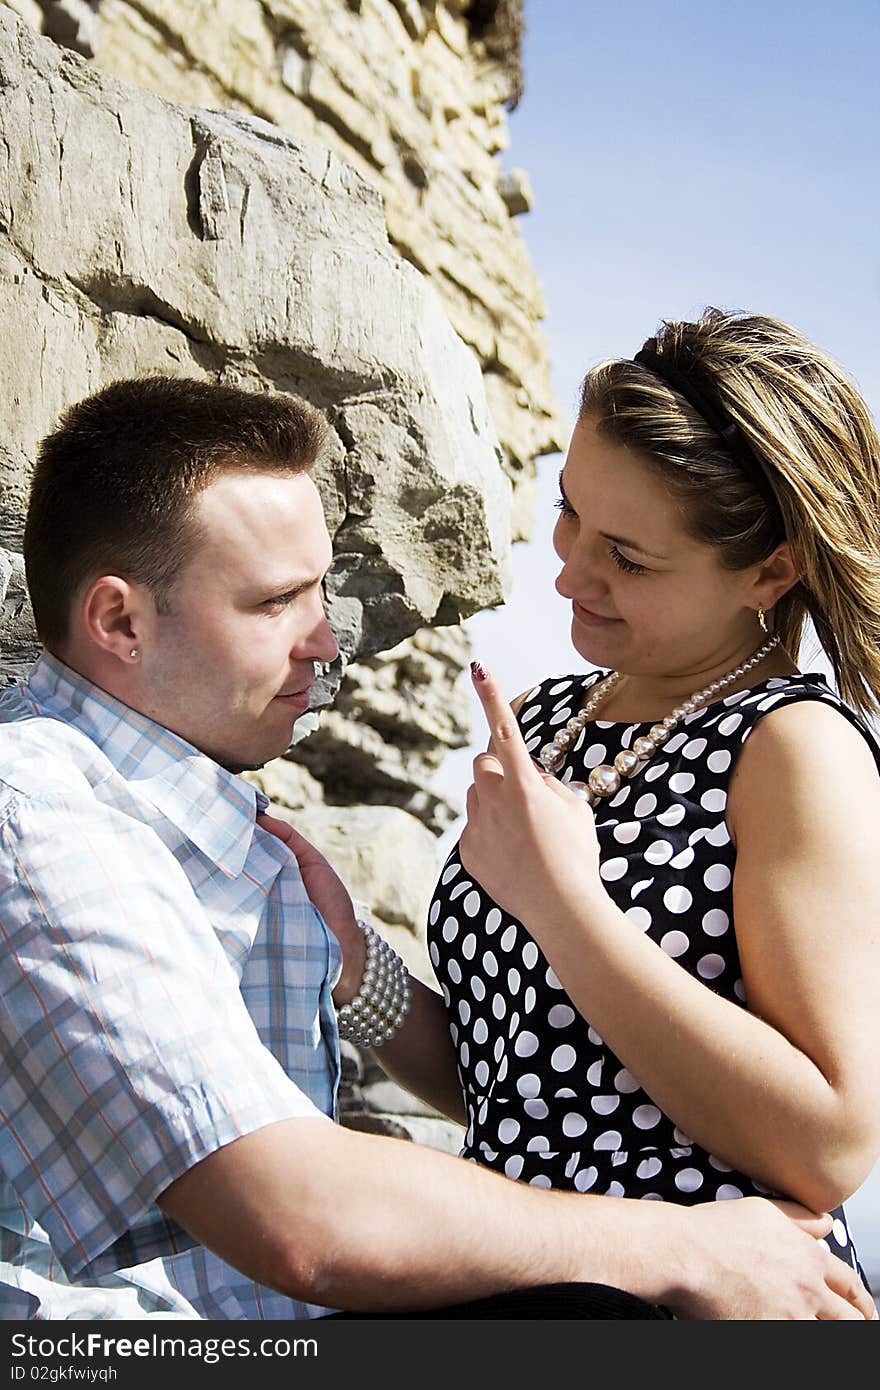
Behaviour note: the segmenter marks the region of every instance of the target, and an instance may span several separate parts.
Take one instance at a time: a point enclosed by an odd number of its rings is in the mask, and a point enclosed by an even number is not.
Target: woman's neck
[[[637,723],[657,721],[667,716],[682,702],[727,675],[738,666],[749,660],[754,653],[753,649],[741,654],[734,654],[732,658],[679,674],[655,675],[622,673],[622,678],[596,710],[595,719]],[[764,659],[718,693],[707,698],[706,703],[752,687],[772,677],[797,675],[799,669],[784,649],[777,647]]]

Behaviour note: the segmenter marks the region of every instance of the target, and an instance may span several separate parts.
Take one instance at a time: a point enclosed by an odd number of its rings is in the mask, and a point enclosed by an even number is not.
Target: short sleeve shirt
[[[50,656],[42,656],[27,679],[0,696],[0,1122],[0,1318],[117,1317],[296,1318],[322,1312],[254,1284],[199,1245],[158,1208],[155,1197],[192,1166],[227,1143],[280,1120],[303,1117],[326,1124],[334,1112],[339,1066],[338,1042],[330,993],[340,970],[339,946],[308,898],[293,854],[254,823],[265,800],[250,783],[218,766],[188,743],[122,704]]]

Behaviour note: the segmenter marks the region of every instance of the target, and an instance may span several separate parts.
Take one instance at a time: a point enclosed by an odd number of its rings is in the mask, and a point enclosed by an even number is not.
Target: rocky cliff
[[[185,5],[168,0],[19,0],[0,7],[0,272],[5,316],[0,358],[7,400],[0,446],[0,658],[7,678],[23,670],[35,651],[19,550],[29,468],[37,443],[66,405],[116,377],[159,370],[302,395],[327,412],[333,439],[317,475],[337,555],[328,602],[343,654],[324,682],[308,737],[256,779],[330,855],[420,975],[429,973],[420,933],[436,868],[434,838],[453,812],[429,785],[447,749],[467,742],[466,705],[455,684],[468,656],[460,619],[504,600],[510,539],[527,530],[528,484],[536,454],[559,445],[559,432],[540,327],[541,298],[513,218],[528,205],[527,180],[502,173],[496,156],[506,143],[506,107],[519,93],[518,5],[405,0],[199,0]],[[364,1111],[385,1114],[391,1102],[378,1080]]]

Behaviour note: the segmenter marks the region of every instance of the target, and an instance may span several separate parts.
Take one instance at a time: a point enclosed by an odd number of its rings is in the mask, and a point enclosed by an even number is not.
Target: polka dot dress
[[[538,947],[519,922],[501,910],[464,871],[455,848],[443,868],[429,913],[428,948],[446,1003],[470,1120],[462,1155],[534,1186],[690,1203],[764,1193],[768,1190],[703,1149],[673,1124],[573,1005]],[[640,773],[595,808],[601,876],[611,897],[631,921],[685,969],[728,1000],[746,1002],[732,922],[732,878],[735,855],[725,821],[727,789],[738,750],[762,717],[781,703],[814,698],[834,705],[864,733],[880,761],[867,729],[819,676],[811,674],[772,679],[714,702],[686,718]],[[518,720],[532,755],[576,712],[599,674],[546,681],[524,700]],[[589,722],[563,765],[562,780],[585,780],[591,768],[612,759],[651,726],[598,720]],[[826,1241],[837,1255],[859,1268],[842,1208]]]

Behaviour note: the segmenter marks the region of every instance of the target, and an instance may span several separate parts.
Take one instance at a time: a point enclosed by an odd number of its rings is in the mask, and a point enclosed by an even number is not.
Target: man
[[[40,448],[23,546],[35,619],[46,650],[27,680],[0,700],[0,860],[4,1065],[0,1086],[4,1317],[115,1317],[290,1318],[346,1309],[367,1314],[426,1313],[533,1286],[600,1284],[611,1288],[561,1291],[562,1303],[526,1303],[548,1315],[656,1317],[658,1303],[685,1317],[862,1317],[873,1312],[854,1275],[812,1238],[830,1226],[825,1217],[797,1226],[770,1204],[755,1200],[690,1208],[534,1190],[434,1151],[343,1129],[332,1122],[338,1070],[336,1009],[363,995],[364,942],[343,887],[308,843],[261,816],[266,801],[238,774],[284,752],[308,702],[315,666],[338,652],[321,600],[332,549],[310,470],[321,446],[321,417],[298,402],[180,379],[121,381],[74,407]],[[387,1046],[390,1067],[410,1049],[451,1050],[440,997],[414,982],[412,1008]],[[460,1096],[438,1078],[434,1101],[460,1114]],[[311,898],[346,945],[342,973],[338,945]],[[474,1316],[473,1305],[444,1315]]]

